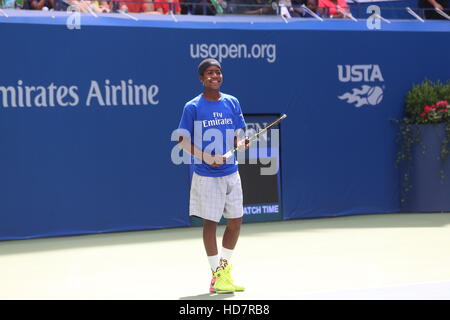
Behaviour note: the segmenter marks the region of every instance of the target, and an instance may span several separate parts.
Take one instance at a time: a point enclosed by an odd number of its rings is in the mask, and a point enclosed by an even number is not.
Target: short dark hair
[[[210,58],[202,60],[198,66],[198,69],[199,75],[202,75],[209,66],[216,66],[220,68],[221,70],[221,66],[220,62],[215,59]]]

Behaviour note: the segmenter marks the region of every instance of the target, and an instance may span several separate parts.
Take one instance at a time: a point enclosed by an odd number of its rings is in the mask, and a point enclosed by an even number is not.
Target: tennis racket
[[[256,134],[249,138],[249,143],[256,139],[261,135],[268,131],[268,130],[272,128],[278,124],[284,119],[288,116],[286,114],[282,114],[281,116],[271,123],[262,129],[257,132]],[[235,147],[235,148],[227,152],[223,157],[227,159],[231,157],[238,149],[238,147]]]

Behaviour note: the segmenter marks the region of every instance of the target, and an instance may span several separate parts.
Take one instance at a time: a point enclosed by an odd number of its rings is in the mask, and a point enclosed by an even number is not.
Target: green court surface
[[[272,299],[450,299],[450,213],[425,213],[421,214],[380,214],[243,224],[241,235],[231,261],[235,282],[246,287],[246,291],[232,294],[208,294],[210,272],[201,237],[201,227],[167,229],[0,242],[0,299],[187,299],[243,299],[247,300]],[[224,226],[218,226],[219,248]]]

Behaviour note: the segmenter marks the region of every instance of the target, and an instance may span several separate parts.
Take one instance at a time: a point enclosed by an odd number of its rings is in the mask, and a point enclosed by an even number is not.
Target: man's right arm
[[[191,142],[190,138],[186,136],[180,136],[178,142],[181,149],[200,160],[202,160],[208,164],[215,167],[219,166],[225,163],[227,159],[222,156],[224,155],[212,155],[204,152],[197,147],[193,144]]]

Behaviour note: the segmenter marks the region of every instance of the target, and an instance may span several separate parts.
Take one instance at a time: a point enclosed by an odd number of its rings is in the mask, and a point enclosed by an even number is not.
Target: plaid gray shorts
[[[190,194],[190,206],[189,211],[191,216],[197,216],[204,219],[219,222],[222,216],[226,218],[239,218],[243,216],[243,196],[240,176],[238,172],[222,177],[211,177],[201,176],[193,172]]]

